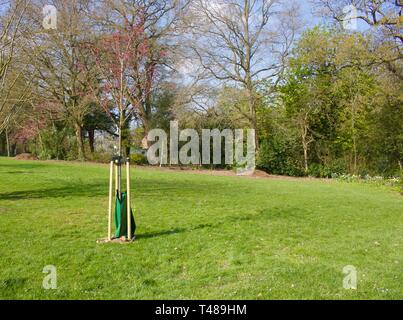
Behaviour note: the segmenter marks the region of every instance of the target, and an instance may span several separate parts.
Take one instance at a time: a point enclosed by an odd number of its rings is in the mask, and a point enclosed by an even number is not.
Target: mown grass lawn
[[[131,245],[97,244],[96,240],[106,236],[108,189],[108,166],[92,164],[18,161],[0,158],[0,299],[368,299],[403,299],[403,197],[394,191],[374,186],[315,180],[302,180],[298,181],[223,177],[135,168],[133,174],[133,200],[135,204],[138,239]],[[358,290],[343,290],[343,268],[347,265],[354,265],[358,271]],[[57,266],[58,290],[44,290],[41,285],[45,274],[41,272],[46,265]]]

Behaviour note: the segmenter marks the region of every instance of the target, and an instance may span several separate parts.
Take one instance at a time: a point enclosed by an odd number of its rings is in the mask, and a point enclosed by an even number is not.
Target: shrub
[[[111,160],[111,154],[110,152],[100,151],[101,152],[96,152],[92,154],[87,155],[87,159],[90,161],[93,161],[101,163],[109,163]]]
[[[329,178],[331,177],[333,172],[332,171],[330,167],[323,165],[315,163],[314,163],[310,165],[309,166],[308,171],[308,175],[311,176],[319,178]]]
[[[293,146],[288,144],[287,142],[275,140],[263,140],[260,147],[259,153],[257,157],[257,161],[256,165],[258,169],[262,170],[270,174],[280,175],[297,176],[303,176],[304,174],[297,159],[293,155]]]
[[[346,167],[343,161],[339,160],[336,160],[326,165],[323,164],[313,163],[309,166],[308,173],[308,175],[311,176],[319,178],[335,178],[348,172]]]
[[[148,164],[148,161],[146,156],[142,154],[134,154],[130,155],[131,164],[140,165],[144,165]]]
[[[33,145],[32,152],[35,155],[41,160],[52,160],[50,159],[62,160],[66,159],[66,155],[68,150],[73,150],[73,147],[69,145],[69,140],[67,137],[68,129],[57,130],[53,128],[48,129],[44,129],[41,131],[40,138],[37,143]]]

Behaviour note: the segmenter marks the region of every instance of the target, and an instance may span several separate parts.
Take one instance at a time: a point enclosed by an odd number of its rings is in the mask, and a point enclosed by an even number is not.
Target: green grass
[[[108,166],[92,164],[18,161],[0,158],[0,298],[7,299],[403,299],[402,255],[403,219],[403,197],[392,190],[367,185],[315,180],[274,180],[211,176],[144,169],[133,169],[133,200],[135,204],[138,239],[131,245],[111,244],[97,244],[96,240],[105,236],[107,230]],[[58,290],[46,290],[42,289],[43,269],[47,265],[57,266]],[[347,290],[342,287],[344,275],[341,270],[347,265],[354,265],[358,271],[358,290]]]

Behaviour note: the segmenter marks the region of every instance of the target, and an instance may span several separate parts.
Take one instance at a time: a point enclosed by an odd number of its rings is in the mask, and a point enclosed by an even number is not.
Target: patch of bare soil
[[[17,160],[37,160],[39,159],[35,156],[31,154],[27,153],[23,153],[18,155],[14,158]]]
[[[270,177],[270,175],[263,171],[259,170],[255,170],[255,171],[252,176],[255,177],[266,178]]]
[[[126,237],[121,237],[123,238],[114,238],[110,240],[106,238],[105,238],[98,240],[97,241],[98,244],[112,243],[125,244],[129,244],[134,242],[135,240],[135,238],[129,241],[124,238]]]
[[[151,170],[177,172],[184,172],[191,173],[208,175],[213,176],[231,176],[243,178],[269,179],[284,180],[296,181],[297,180],[311,180],[316,178],[304,177],[295,177],[285,176],[271,175],[265,172],[260,170],[255,170],[254,174],[248,175],[237,175],[236,171],[230,170],[221,169],[215,170],[203,169],[199,169],[184,167],[162,167],[146,166],[142,166],[142,168],[146,168]]]

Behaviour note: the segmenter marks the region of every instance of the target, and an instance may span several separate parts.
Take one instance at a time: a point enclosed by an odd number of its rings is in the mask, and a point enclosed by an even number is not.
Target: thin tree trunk
[[[118,149],[119,153],[119,157],[122,157],[122,132],[124,128],[124,120],[126,116],[124,107],[123,106],[123,98],[124,92],[123,83],[124,63],[122,59],[120,62],[120,86],[119,107],[120,112],[119,117],[119,145]]]
[[[123,123],[123,116],[121,111],[121,113],[119,123],[119,129],[118,127],[119,132],[119,136],[118,149],[118,154],[120,158],[122,155],[122,144],[123,138],[122,140]]]
[[[308,128],[305,126],[307,125],[302,125],[302,137],[301,135],[303,148],[304,156],[304,161],[305,173],[308,173],[309,169],[308,160],[308,153],[309,143],[307,140]]]
[[[258,153],[259,149],[259,140],[257,127],[256,110],[255,101],[254,97],[253,88],[252,91],[249,92],[249,100],[251,119],[252,117],[251,124],[252,128],[255,132],[255,144],[256,150]]]
[[[84,160],[85,158],[84,146],[83,139],[83,132],[82,127],[78,124],[76,122],[75,127],[75,131],[77,143],[78,159],[80,160]]]
[[[308,149],[305,143],[303,147],[304,151],[304,161],[305,169],[305,173],[308,173],[309,168],[308,163]]]
[[[255,132],[255,144],[256,152],[260,151],[259,150],[259,142],[257,130],[256,108],[255,97],[255,89],[252,77],[252,49],[250,44],[250,40],[249,21],[245,21],[245,38],[246,48],[245,57],[246,87],[248,94],[248,99],[249,109],[251,120],[251,124],[252,128]],[[244,1],[244,10],[243,14],[245,19],[249,19],[250,11],[251,9],[249,1]]]
[[[355,96],[352,104],[351,117],[352,117],[351,122],[352,137],[353,145],[353,173],[356,174],[357,172],[357,152],[356,141],[355,122],[355,114],[356,116],[355,109],[356,98]]]
[[[120,157],[122,157],[122,142],[123,138],[122,135],[123,135],[124,117],[123,110],[124,109],[120,108],[119,127],[119,136],[118,155]],[[120,199],[121,197],[121,193],[122,187],[121,176],[122,172],[121,170],[121,166],[119,166],[117,170],[118,170],[118,192]]]
[[[6,139],[6,143],[7,153],[7,157],[10,157],[11,155],[10,148],[10,144],[8,131],[7,127],[5,131]]]
[[[125,117],[126,119],[123,125],[122,139],[122,143],[124,147],[124,152],[123,156],[125,157],[129,157],[130,155],[130,139],[130,117],[126,118],[126,114]]]
[[[353,134],[353,158],[354,156],[353,161],[353,173],[356,174],[357,172],[357,154],[356,141],[355,134]]]

